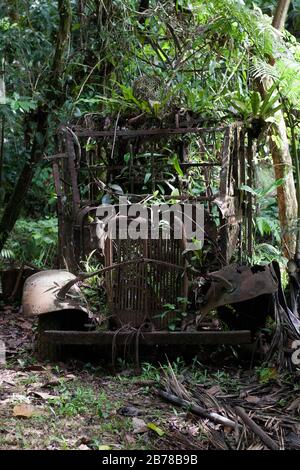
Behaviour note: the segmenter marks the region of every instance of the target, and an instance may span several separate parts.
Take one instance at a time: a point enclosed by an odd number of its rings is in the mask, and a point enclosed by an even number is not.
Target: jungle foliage
[[[42,234],[48,222],[55,214],[55,198],[50,165],[45,156],[58,153],[56,134],[60,123],[79,121],[91,122],[109,115],[112,122],[121,114],[133,118],[141,114],[157,123],[167,123],[174,112],[201,114],[204,124],[242,120],[249,126],[259,126],[259,132],[266,134],[273,127],[277,109],[283,109],[293,127],[293,136],[289,127],[289,136],[298,142],[300,101],[300,48],[297,38],[300,33],[300,0],[292,1],[287,23],[288,31],[280,33],[271,26],[271,15],[274,11],[275,1],[211,0],[167,0],[163,1],[124,0],[60,0],[56,2],[45,0],[21,2],[11,0],[0,5],[0,54],[3,97],[0,106],[0,207],[2,212],[8,207],[18,179],[27,164],[28,169],[22,207],[15,217],[45,219],[25,228],[21,219],[5,248],[18,255],[19,231],[26,230],[30,238],[32,232]],[[280,246],[280,228],[276,222],[277,208],[273,190],[267,202],[258,198],[256,228],[258,243]],[[274,84],[263,99],[260,95],[256,83],[265,78],[271,78]],[[269,149],[262,145],[258,149],[258,166],[261,161],[271,166]],[[42,262],[43,256],[39,253],[33,254],[30,248],[28,258]]]

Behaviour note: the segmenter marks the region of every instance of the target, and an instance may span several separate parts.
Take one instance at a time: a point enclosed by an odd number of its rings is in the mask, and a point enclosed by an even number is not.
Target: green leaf
[[[174,304],[167,303],[162,306],[165,308],[171,310],[175,310],[175,308],[176,308]]]
[[[243,190],[250,193],[255,196],[260,198],[264,197],[271,192],[275,190],[275,189],[283,184],[285,180],[285,178],[280,178],[274,182],[269,186],[265,189],[256,189],[252,188],[247,185],[241,185],[239,189]]]
[[[148,171],[145,175],[144,180],[144,184],[145,184],[149,181],[151,177],[151,173],[149,172]]]
[[[231,104],[238,112],[244,116],[244,115],[248,113],[248,111],[247,106],[243,102],[235,100],[236,101],[232,101]]]
[[[264,197],[265,196],[271,192],[272,192],[280,186],[285,182],[285,178],[280,178],[275,181],[264,190],[261,190],[260,194]]]
[[[131,158],[131,154],[130,153],[126,153],[124,156],[124,161],[127,165],[128,164]]]
[[[247,185],[241,185],[239,189],[242,190],[243,190],[250,193],[255,196],[259,196],[259,190],[256,190]]]
[[[173,165],[175,170],[180,177],[183,177],[184,175],[184,174],[180,166],[180,164],[177,156],[175,155],[174,155],[171,160],[171,161]]]
[[[147,427],[151,430],[153,431],[161,437],[166,433],[154,423],[151,422],[147,424]]]
[[[251,95],[251,99],[252,113],[254,117],[258,115],[259,114],[259,110],[261,102],[261,98],[259,93],[256,91],[254,91]]]
[[[274,368],[263,368],[258,370],[259,381],[261,384],[265,384],[271,381],[277,379],[278,375],[278,373],[276,369]]]
[[[149,105],[150,103],[151,109],[152,109],[155,116],[156,117],[158,117],[159,113],[160,110],[162,106],[160,102],[159,101],[155,101],[149,100]]]

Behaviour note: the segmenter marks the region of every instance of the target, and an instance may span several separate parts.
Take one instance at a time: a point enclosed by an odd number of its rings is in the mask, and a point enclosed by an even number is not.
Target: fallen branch
[[[217,424],[221,424],[228,427],[235,429],[241,429],[241,427],[238,423],[213,412],[209,412],[203,408],[199,406],[178,397],[162,390],[157,390],[157,394],[164,399],[169,402],[182,407],[187,408],[191,412],[197,415],[207,419]]]
[[[279,447],[275,441],[264,431],[250,418],[243,408],[239,407],[236,407],[235,410],[237,414],[248,427],[256,434],[269,449],[274,450],[279,450]]]

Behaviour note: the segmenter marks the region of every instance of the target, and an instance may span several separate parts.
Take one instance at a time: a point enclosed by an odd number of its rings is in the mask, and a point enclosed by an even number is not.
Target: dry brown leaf
[[[291,404],[287,407],[287,411],[296,411],[294,410],[299,411],[300,409],[300,397],[297,398],[291,402]]]
[[[264,445],[262,444],[250,444],[249,448],[248,446],[247,449],[248,450],[255,450],[253,451],[262,450],[264,449]]]
[[[32,324],[26,321],[22,321],[24,322],[19,322],[19,326],[23,329],[32,330]]]
[[[136,441],[133,435],[129,433],[126,433],[124,437],[125,442],[129,445],[133,445],[137,442]]]
[[[46,388],[52,386],[56,386],[60,385],[63,379],[59,379],[55,377],[51,378],[50,378],[47,382],[43,384],[41,388]]]
[[[227,434],[229,434],[233,432],[233,429],[230,427],[224,426],[224,432]]]
[[[59,398],[55,395],[52,395],[45,392],[42,392],[33,390],[33,391],[30,392],[31,395],[34,395],[38,397],[43,399],[44,400],[56,399]]]
[[[256,396],[250,395],[246,397],[245,396],[245,401],[249,402],[250,403],[256,403],[260,402],[260,398]]]
[[[17,417],[31,418],[34,413],[35,409],[32,405],[26,404],[21,404],[19,405],[15,405],[13,409],[13,415]]]
[[[193,424],[195,425],[191,425],[187,427],[187,433],[192,436],[197,436],[199,433],[199,425]]]
[[[17,384],[11,380],[3,380],[3,383],[7,384],[11,386],[15,386]]]
[[[42,372],[46,370],[46,367],[42,365],[34,364],[36,365],[31,365],[24,368],[24,370],[29,371],[42,371]]]
[[[141,419],[136,417],[133,417],[132,420],[133,429],[133,433],[136,434],[144,433],[149,431],[149,429],[146,424],[144,420]]]
[[[65,379],[71,380],[75,380],[77,377],[73,374],[67,374],[65,377]]]
[[[219,385],[215,385],[213,386],[207,390],[205,391],[209,394],[214,396],[218,394],[222,393],[222,390]]]

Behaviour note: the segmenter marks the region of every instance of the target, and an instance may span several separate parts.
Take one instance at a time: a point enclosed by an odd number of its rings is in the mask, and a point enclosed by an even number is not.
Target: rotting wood
[[[276,442],[251,419],[242,407],[236,407],[235,410],[237,414],[248,427],[256,434],[269,449],[274,450],[279,450],[279,447]]]
[[[213,422],[217,424],[221,424],[224,426],[229,427],[233,429],[241,429],[241,427],[238,423],[220,415],[214,412],[209,412],[203,408],[186,400],[184,400],[174,395],[169,393],[162,390],[158,390],[157,393],[160,397],[171,403],[188,409],[188,411],[204,418],[208,419]]]
[[[212,344],[247,344],[251,343],[251,333],[247,330],[238,330],[236,331],[207,331],[187,332],[183,331],[177,332],[162,331],[148,332],[141,332],[139,336],[139,343],[145,345],[153,345],[157,344],[170,345],[189,344],[189,345]],[[90,332],[73,331],[46,330],[43,335],[50,343],[65,344],[88,345],[108,345],[112,344],[113,339],[116,335],[118,345],[124,345],[128,343],[129,337],[137,330],[131,329],[127,331],[88,331]]]

